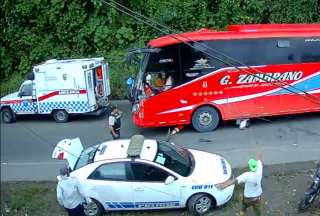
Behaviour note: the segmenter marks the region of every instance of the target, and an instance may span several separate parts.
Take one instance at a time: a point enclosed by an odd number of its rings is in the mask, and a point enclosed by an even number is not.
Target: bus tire
[[[192,124],[195,130],[199,132],[207,132],[215,130],[219,125],[220,121],[220,116],[218,112],[215,108],[208,106],[204,106],[199,108],[193,113],[192,118]]]
[[[3,108],[1,111],[1,118],[2,122],[8,124],[14,122],[15,122],[16,118],[14,111],[13,113],[12,110],[9,108]]]
[[[61,109],[59,110],[54,110],[52,114],[52,115],[54,119],[57,123],[64,123],[68,121],[69,117],[69,115],[65,110]]]

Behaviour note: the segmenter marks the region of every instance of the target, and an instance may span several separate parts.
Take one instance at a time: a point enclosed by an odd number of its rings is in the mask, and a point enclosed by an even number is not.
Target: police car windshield
[[[82,152],[79,158],[78,159],[76,164],[74,170],[78,169],[84,166],[93,162],[95,154],[97,150],[100,145],[101,144],[99,144],[90,147],[82,151]]]
[[[164,141],[158,141],[158,150],[156,155],[154,161],[155,162],[166,167],[171,170],[185,177],[189,176],[192,173],[194,165],[193,158],[192,154],[186,149],[180,147],[169,143]]]

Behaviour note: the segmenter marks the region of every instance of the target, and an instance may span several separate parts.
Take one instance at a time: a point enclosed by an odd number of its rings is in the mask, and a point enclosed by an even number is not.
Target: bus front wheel
[[[207,132],[215,130],[219,125],[220,121],[220,116],[217,110],[216,109],[209,106],[204,106],[199,108],[193,113],[192,120],[192,124],[195,130],[199,132]]]

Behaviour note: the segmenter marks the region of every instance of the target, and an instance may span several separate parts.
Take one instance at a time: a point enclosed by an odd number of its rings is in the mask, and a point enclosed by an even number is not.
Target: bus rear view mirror
[[[157,48],[135,48],[137,49],[132,49],[128,51],[127,59],[127,63],[130,65],[131,64],[136,60],[138,60],[138,57],[137,59],[136,54],[147,53],[156,53],[160,52],[161,49]]]

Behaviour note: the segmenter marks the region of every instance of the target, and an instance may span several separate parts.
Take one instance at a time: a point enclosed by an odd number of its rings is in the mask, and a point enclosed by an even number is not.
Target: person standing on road
[[[113,138],[114,139],[118,139],[120,138],[120,134],[121,122],[122,113],[116,106],[112,106],[111,109],[111,113],[109,117],[109,126],[110,132]]]
[[[218,185],[217,184],[218,188],[223,189],[231,185],[244,183],[244,195],[242,201],[242,208],[240,212],[240,216],[245,215],[246,210],[250,207],[253,207],[253,209],[258,216],[262,215],[262,200],[261,202],[262,189],[261,185],[263,168],[261,157],[261,155],[257,155],[257,160],[255,159],[250,159],[248,162],[248,166],[250,171],[244,173],[234,179],[232,179],[224,183]]]
[[[69,169],[68,167],[64,167],[60,169],[60,176],[58,177],[57,194],[57,199],[60,205],[64,207],[68,213],[69,216],[85,216],[83,204],[85,202],[90,205],[91,200],[88,196],[87,198],[84,193],[81,185],[77,178],[73,177],[70,177],[69,173]]]

